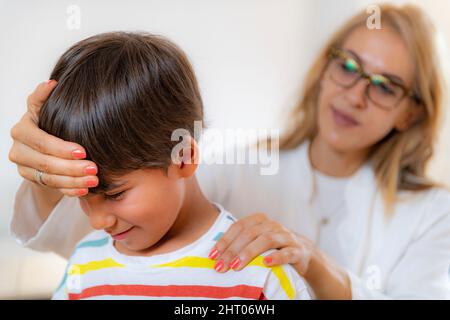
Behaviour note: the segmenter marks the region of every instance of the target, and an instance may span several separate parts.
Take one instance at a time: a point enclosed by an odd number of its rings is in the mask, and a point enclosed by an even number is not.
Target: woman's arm
[[[231,226],[227,232],[218,240],[212,251],[211,257],[218,261],[224,261],[224,266],[219,272],[225,272],[234,264],[234,270],[240,270],[258,255],[270,249],[280,249],[266,256],[264,262],[268,267],[282,264],[292,264],[296,270],[309,284],[318,299],[352,299],[350,279],[345,270],[324,254],[308,239],[292,232],[280,224],[270,219],[264,214],[254,214],[239,220]],[[219,253],[214,253],[215,248]]]
[[[78,198],[64,196],[56,205],[52,210],[45,221],[38,216],[32,187],[33,183],[27,180],[24,180],[18,190],[16,196],[14,207],[14,213],[10,225],[10,230],[11,234],[16,240],[20,244],[31,249],[41,251],[50,251],[58,254],[68,259],[76,244],[88,233],[92,231],[88,221],[79,204]]]
[[[345,270],[340,267],[337,263],[327,256],[317,248],[312,248],[309,265],[305,268],[301,258],[299,262],[293,264],[294,267],[300,275],[303,275],[299,272],[305,272],[303,276],[313,290],[317,299],[335,299],[348,300],[352,299],[352,288],[349,276]],[[292,257],[280,257],[278,263],[281,264],[290,263]]]

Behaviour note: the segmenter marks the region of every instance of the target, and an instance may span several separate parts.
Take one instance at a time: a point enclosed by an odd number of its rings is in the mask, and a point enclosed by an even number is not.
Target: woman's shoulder
[[[424,205],[424,207],[429,208],[433,208],[435,209],[440,208],[444,211],[448,211],[450,214],[450,189],[444,186],[436,186],[424,190],[414,191],[403,191],[399,192],[399,199],[416,205],[420,203]]]
[[[439,229],[446,228],[450,233],[450,190],[445,187],[433,187],[429,189],[420,191],[413,191],[403,192],[403,201],[400,202],[400,206],[405,212],[406,215],[410,217],[411,213],[416,212],[420,217],[420,234],[432,229]]]
[[[427,201],[429,204],[430,213],[436,213],[436,215],[450,217],[450,189],[447,187],[434,187],[427,191],[426,194]]]

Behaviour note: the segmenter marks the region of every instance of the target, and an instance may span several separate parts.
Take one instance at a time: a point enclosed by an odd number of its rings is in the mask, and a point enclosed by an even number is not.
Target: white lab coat
[[[380,195],[377,191],[374,172],[367,163],[350,178],[345,191],[346,197],[347,214],[336,227],[338,236],[336,240],[342,249],[339,256],[335,257],[348,272],[351,282],[353,299],[383,299],[387,298],[410,299],[450,299],[449,269],[450,265],[450,192],[437,188],[419,193],[401,192],[403,200],[398,203],[391,219],[386,220]],[[320,228],[310,200],[313,188],[312,170],[307,153],[308,143],[297,148],[280,154],[279,171],[276,175],[261,175],[259,165],[202,165],[197,174],[201,187],[210,200],[221,204],[228,210],[238,217],[257,212],[263,212],[296,232],[316,241]],[[36,250],[53,251],[67,257],[80,239],[91,230],[76,198],[63,197],[44,224],[39,220],[34,205],[29,181],[24,181],[17,193],[11,228],[12,234],[21,244]]]

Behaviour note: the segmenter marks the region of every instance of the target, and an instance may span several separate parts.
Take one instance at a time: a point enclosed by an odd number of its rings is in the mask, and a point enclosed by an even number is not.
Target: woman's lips
[[[113,235],[111,235],[114,240],[122,240],[126,238],[129,235],[130,231],[135,227],[131,227],[131,228],[123,232]]]
[[[351,127],[359,125],[359,122],[358,122],[350,116],[343,113],[337,110],[336,108],[332,107],[331,107],[333,118],[336,124],[343,127]]]

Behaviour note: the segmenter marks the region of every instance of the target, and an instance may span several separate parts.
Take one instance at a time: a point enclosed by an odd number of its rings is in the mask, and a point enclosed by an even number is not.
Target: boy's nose
[[[96,195],[82,201],[82,207],[89,219],[90,225],[95,229],[100,230],[110,228],[116,224],[117,220],[114,214],[111,213],[111,209],[103,199],[100,199],[104,196],[100,195]]]
[[[90,224],[94,229],[100,230],[107,229],[113,227],[116,223],[116,219],[114,215],[104,214],[93,214],[89,216]]]

